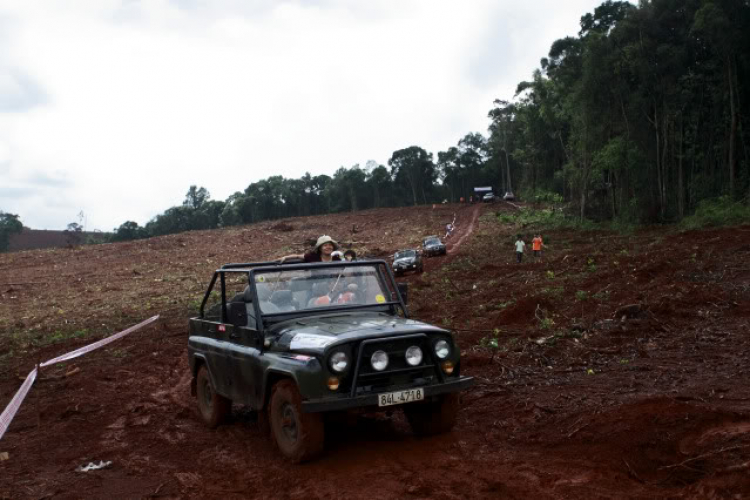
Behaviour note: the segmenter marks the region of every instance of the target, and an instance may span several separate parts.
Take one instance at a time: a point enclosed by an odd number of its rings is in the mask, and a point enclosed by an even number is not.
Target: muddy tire
[[[271,434],[271,429],[270,425],[268,407],[257,411],[257,422],[258,429],[260,433],[267,436]]]
[[[301,397],[295,383],[290,380],[282,380],[275,384],[272,391],[269,408],[269,417],[272,435],[281,453],[293,462],[298,463],[310,460],[318,455],[323,451],[324,443],[324,428],[322,416],[317,413],[302,413]]]
[[[406,404],[403,409],[405,415],[415,435],[420,436],[429,436],[448,432],[455,426],[457,414],[460,406],[458,393],[451,393],[443,396],[436,402]]]
[[[231,400],[220,395],[214,391],[207,368],[203,364],[198,371],[196,379],[196,386],[199,414],[206,425],[210,428],[215,428],[224,421],[231,411]]]

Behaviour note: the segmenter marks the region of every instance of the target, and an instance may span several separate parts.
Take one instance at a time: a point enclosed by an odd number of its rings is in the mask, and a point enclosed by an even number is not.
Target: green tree
[[[418,195],[421,195],[422,203],[427,203],[426,193],[432,190],[435,181],[437,177],[437,172],[434,164],[432,160],[432,154],[417,146],[411,146],[411,147],[395,151],[392,155],[388,162],[397,185],[400,184],[406,184],[411,192],[414,206],[419,205]]]
[[[197,210],[201,208],[210,198],[210,193],[203,187],[199,188],[195,185],[191,185],[186,195],[183,205],[190,208]]]
[[[388,206],[393,202],[390,193],[392,186],[392,181],[391,176],[386,167],[373,162],[368,162],[368,172],[365,181],[371,192],[372,192],[373,200],[372,206],[376,208]]]
[[[7,213],[0,211],[0,252],[4,252],[7,251],[9,244],[11,235],[15,234],[19,234],[23,231],[23,226],[18,215]]]
[[[115,242],[135,240],[147,237],[147,234],[144,228],[140,227],[138,223],[133,221],[126,221],[113,231],[114,233],[111,238],[111,241]]]

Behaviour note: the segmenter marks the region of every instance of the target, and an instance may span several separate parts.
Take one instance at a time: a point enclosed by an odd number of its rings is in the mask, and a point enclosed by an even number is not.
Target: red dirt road
[[[561,232],[545,234],[545,262],[514,263],[513,238],[521,229],[505,225],[492,215],[506,204],[370,211],[338,216],[301,218],[209,233],[197,232],[123,244],[0,255],[0,410],[8,402],[36,361],[49,359],[161,312],[164,319],[103,349],[43,372],[0,445],[10,458],[0,462],[0,498],[447,498],[750,498],[750,227],[680,233],[665,227],[630,234]],[[414,439],[400,411],[328,423],[325,456],[314,462],[296,467],[284,461],[248,411],[236,406],[231,422],[211,431],[200,424],[190,392],[186,352],[186,323],[213,270],[224,262],[258,260],[301,250],[306,240],[328,232],[368,255],[387,255],[400,248],[418,246],[422,236],[439,233],[455,211],[458,220],[446,257],[428,259],[423,275],[408,275],[411,316],[453,329],[463,352],[463,370],[478,382],[466,395],[455,431],[430,439]],[[113,461],[109,468],[85,473],[74,471],[78,466],[100,460]]]

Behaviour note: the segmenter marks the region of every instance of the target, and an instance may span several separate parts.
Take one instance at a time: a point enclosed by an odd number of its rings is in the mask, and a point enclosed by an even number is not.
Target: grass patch
[[[511,299],[511,300],[499,303],[494,306],[496,310],[503,310],[510,306],[514,305],[516,303],[515,299]]]
[[[72,339],[88,337],[90,334],[88,329],[81,329],[79,330],[70,330],[72,331],[57,330],[53,333],[51,335],[39,337],[31,339],[31,344],[38,347],[55,344]]]
[[[609,298],[609,291],[602,291],[594,294],[592,297],[597,300],[602,301],[607,301]]]
[[[569,229],[588,230],[596,229],[599,225],[589,220],[580,221],[580,218],[575,217],[565,214],[562,210],[553,208],[533,209],[527,208],[523,208],[513,214],[503,213],[497,213],[498,220],[502,223],[509,224],[525,228],[532,227],[541,230]]]
[[[564,287],[546,287],[541,290],[541,293],[547,295],[555,297],[560,296],[564,293]]]
[[[684,219],[680,225],[684,230],[696,229],[704,227],[715,227],[745,224],[750,220],[750,207],[740,202],[735,202],[728,196],[721,196],[723,197],[702,200],[693,215]]]

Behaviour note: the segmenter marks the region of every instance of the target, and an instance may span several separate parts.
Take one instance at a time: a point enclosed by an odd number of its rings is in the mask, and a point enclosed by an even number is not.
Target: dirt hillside
[[[95,352],[43,371],[0,445],[9,458],[0,462],[0,499],[49,498],[426,498],[750,498],[750,227],[685,232],[660,227],[627,234],[563,231],[546,233],[542,260],[516,263],[512,243],[520,231],[530,245],[532,229],[503,224],[495,214],[516,209],[504,204],[371,210],[354,214],[292,219],[210,232],[195,232],[135,242],[0,255],[0,412],[35,364],[106,336],[158,313],[160,322]],[[455,431],[435,438],[415,439],[401,413],[369,415],[327,427],[326,455],[314,462],[294,467],[283,460],[249,411],[235,406],[231,422],[211,431],[199,422],[190,392],[186,350],[187,318],[194,314],[213,270],[224,263],[266,260],[302,251],[311,239],[329,233],[364,256],[386,257],[398,249],[418,246],[423,236],[440,233],[455,213],[457,229],[448,241],[448,256],[427,259],[424,274],[407,276],[412,317],[453,329],[461,347],[463,370],[478,382],[466,395]],[[76,467],[100,460],[113,461],[109,468],[76,473]]]

